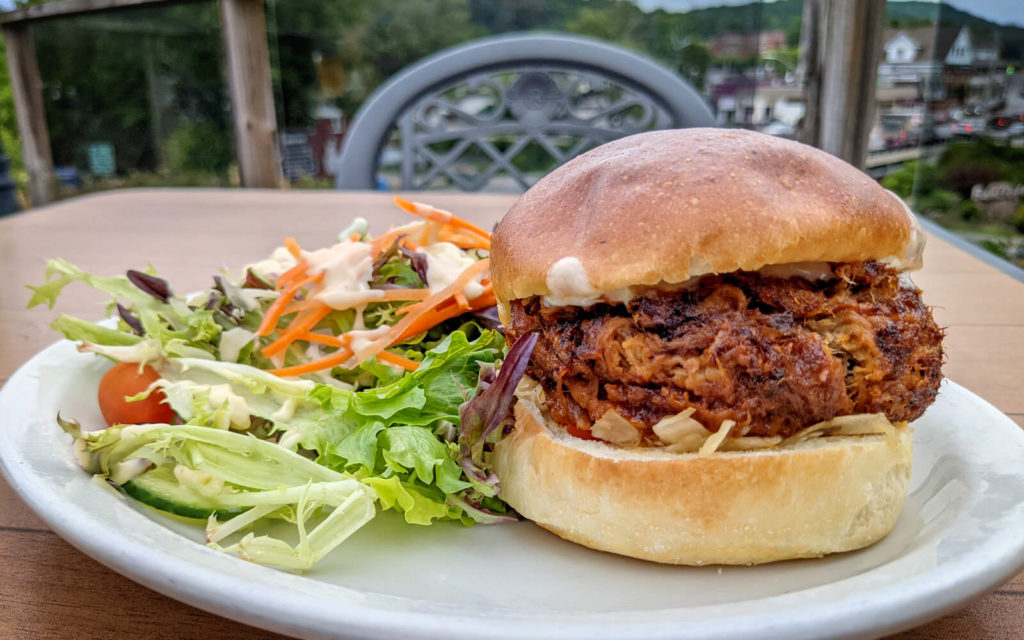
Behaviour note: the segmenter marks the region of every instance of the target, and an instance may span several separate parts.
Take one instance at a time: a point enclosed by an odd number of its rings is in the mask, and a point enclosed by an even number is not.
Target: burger
[[[494,464],[505,500],[527,518],[569,540],[603,551],[672,564],[753,564],[853,550],[876,542],[892,529],[904,502],[912,465],[912,426],[934,400],[941,382],[942,332],[906,272],[920,268],[924,237],[912,213],[899,198],[850,165],[819,150],[794,142],[741,130],[687,129],[644,133],[605,144],[564,164],[527,191],[504,216],[492,237],[491,271],[500,314],[511,344],[533,333],[538,338],[518,394],[514,424],[494,450]]]

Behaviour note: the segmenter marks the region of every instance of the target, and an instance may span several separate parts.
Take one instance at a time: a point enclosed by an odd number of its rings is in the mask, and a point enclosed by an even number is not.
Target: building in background
[[[710,54],[715,58],[732,59],[743,59],[766,53],[785,49],[787,45],[785,32],[779,30],[770,31],[741,33],[725,33],[708,42],[707,47]]]
[[[1001,63],[995,42],[980,32],[964,26],[924,27],[886,30],[883,40],[883,60],[879,67],[879,86],[884,87],[917,87],[921,101],[933,102],[935,110],[956,109],[984,112],[997,107],[1004,93],[1005,83],[1005,65]]]

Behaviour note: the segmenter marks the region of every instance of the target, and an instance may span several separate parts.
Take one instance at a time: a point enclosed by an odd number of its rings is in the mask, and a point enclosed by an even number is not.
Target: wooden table
[[[70,287],[59,301],[58,310],[24,309],[30,293],[22,285],[42,282],[44,259],[61,256],[96,274],[110,275],[151,264],[181,293],[205,287],[218,269],[260,259],[290,234],[307,247],[325,246],[356,216],[365,216],[376,233],[404,219],[383,193],[184,190],[132,190],[85,197],[0,220],[0,386],[36,351],[58,339],[48,325],[58,311],[93,319],[104,315],[105,300],[84,287]],[[66,544],[46,527],[0,478],[0,638],[112,638],[116,637],[253,639],[281,637],[211,615],[157,594],[110,571]],[[914,276],[941,325],[948,327],[946,375],[990,401],[1024,426],[1024,394],[1019,389],[1024,376],[1024,284],[933,234],[925,254],[926,268]],[[898,636],[905,639],[1020,638],[1024,630],[1024,573],[962,611]],[[488,227],[510,206],[511,196],[446,194],[430,196],[432,202]]]

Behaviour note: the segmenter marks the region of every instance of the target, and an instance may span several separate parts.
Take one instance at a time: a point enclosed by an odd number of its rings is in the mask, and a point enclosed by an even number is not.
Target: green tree
[[[7,67],[5,46],[2,37],[0,37],[0,138],[4,151],[11,161],[10,170],[12,176],[20,188],[24,188],[27,178],[22,159],[22,155],[15,114],[13,96]]]
[[[279,119],[283,127],[302,127],[310,125],[315,105],[337,97],[323,93],[317,67],[326,61],[340,66],[346,82],[345,91],[355,86],[351,79],[366,62],[359,40],[369,21],[374,3],[369,0],[347,0],[342,2],[270,0],[267,4],[268,36],[270,40],[272,61]],[[358,101],[343,99],[345,111],[354,112],[365,95],[357,89]]]
[[[485,31],[471,21],[467,0],[391,0],[373,17],[360,41],[364,63],[360,70],[364,77],[364,91],[369,92],[388,78],[417,61],[442,49],[485,35]]]

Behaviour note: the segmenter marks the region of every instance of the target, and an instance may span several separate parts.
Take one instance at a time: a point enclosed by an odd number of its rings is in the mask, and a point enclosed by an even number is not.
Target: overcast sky
[[[1019,26],[1024,26],[1024,0],[945,0],[946,3],[972,14],[1000,24],[1013,24]],[[636,4],[645,10],[652,10],[658,8],[663,8],[669,11],[677,11],[681,12],[703,7],[729,5],[749,4],[750,0],[635,0]]]
[[[957,8],[1000,24],[1013,24],[1019,26],[1024,26],[1024,0],[944,0],[949,4]],[[645,10],[661,8],[671,11],[687,11],[695,8],[726,5],[748,4],[751,0],[634,0],[636,4]],[[0,0],[0,10],[8,10],[14,8],[14,0]]]

